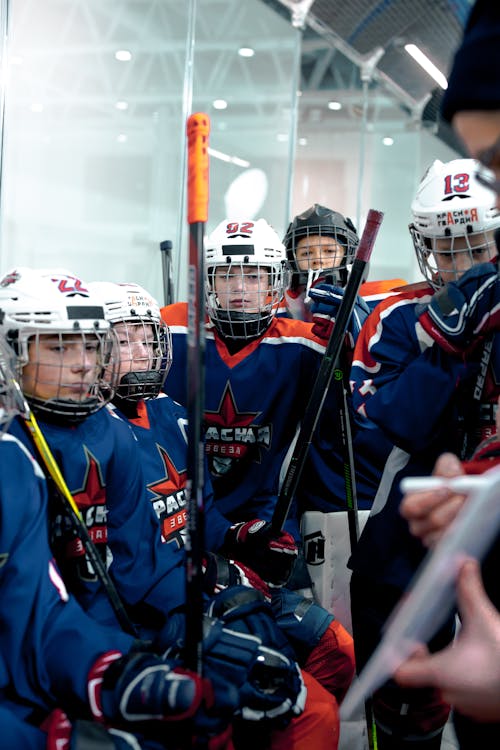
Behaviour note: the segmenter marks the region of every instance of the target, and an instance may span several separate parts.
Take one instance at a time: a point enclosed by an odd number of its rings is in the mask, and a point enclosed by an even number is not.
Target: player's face
[[[302,237],[298,242],[296,248],[296,257],[299,270],[304,271],[336,268],[340,266],[345,254],[345,248],[333,238],[326,236],[310,235],[312,236]]]
[[[95,382],[101,367],[101,359],[99,355],[99,341],[95,335],[79,333],[75,336],[68,334],[40,335],[30,341],[28,350],[29,362],[23,369],[22,378],[23,389],[26,394],[43,400],[60,399],[80,401],[88,397],[90,388]]]
[[[256,266],[233,264],[226,267],[217,267],[215,274],[215,291],[220,305],[223,310],[235,310],[243,312],[257,312],[264,308],[270,299],[269,274],[267,269]]]
[[[130,372],[147,371],[154,368],[155,358],[155,351],[157,347],[154,336],[153,326],[149,324],[145,324],[140,321],[137,323],[119,323],[114,325],[114,330],[117,336],[119,345],[119,358],[120,364],[119,377]]]
[[[458,279],[464,273],[474,265],[491,260],[496,254],[493,230],[470,235],[466,237],[460,237],[441,239],[436,240],[435,249],[433,253],[440,277],[444,283]]]

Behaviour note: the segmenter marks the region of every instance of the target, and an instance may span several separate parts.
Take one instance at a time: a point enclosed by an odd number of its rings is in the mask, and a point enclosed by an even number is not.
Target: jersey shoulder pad
[[[188,312],[188,306],[186,302],[177,302],[161,308],[160,312],[163,320],[168,326],[187,326]]]

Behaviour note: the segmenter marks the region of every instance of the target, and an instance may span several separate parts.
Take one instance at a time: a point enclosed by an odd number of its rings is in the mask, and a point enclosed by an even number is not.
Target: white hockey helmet
[[[457,279],[466,270],[476,263],[494,258],[497,254],[493,232],[500,226],[500,213],[495,206],[495,195],[477,180],[479,164],[475,159],[457,159],[444,163],[437,159],[424,175],[411,206],[413,220],[409,227],[421,272],[436,290],[444,285],[442,274],[449,280]]]
[[[12,420],[18,415],[27,416],[28,408],[17,380],[16,367],[16,356],[14,351],[7,342],[3,334],[0,334],[0,437],[8,428]]]
[[[34,410],[47,418],[80,421],[99,409],[112,398],[116,375],[114,337],[110,324],[105,320],[103,306],[89,293],[87,285],[75,275],[65,269],[36,269],[17,267],[0,278],[0,330],[17,355],[17,373],[26,398]],[[69,398],[61,361],[53,366],[50,382],[51,390],[55,390],[55,396],[42,397],[29,392],[49,385],[40,374],[40,339],[44,336],[59,338],[59,346],[55,345],[61,353],[69,344],[79,346],[82,353],[91,348],[95,354],[95,362],[81,387],[81,392]],[[28,385],[23,377],[23,370],[28,364],[36,369],[32,385]]]
[[[171,335],[168,326],[162,321],[159,304],[153,296],[142,287],[134,283],[103,282],[90,282],[89,288],[101,301],[105,309],[106,319],[115,327],[119,324],[125,324],[117,329],[121,363],[119,380],[116,389],[115,398],[137,402],[143,399],[156,398],[160,393],[172,361]]]
[[[270,324],[284,293],[286,254],[285,248],[276,232],[264,219],[250,220],[238,219],[232,220],[226,219],[218,225],[205,242],[206,276],[206,303],[208,316],[222,336],[233,339],[251,339],[263,334]],[[239,288],[239,300],[231,299],[229,293],[224,300],[216,292],[216,275],[225,279],[226,283]],[[224,272],[216,271],[222,268]]]

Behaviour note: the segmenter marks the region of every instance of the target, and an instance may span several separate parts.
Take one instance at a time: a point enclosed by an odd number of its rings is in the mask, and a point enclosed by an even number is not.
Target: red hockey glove
[[[309,290],[309,297],[312,301],[310,308],[313,323],[312,332],[319,338],[328,341],[334,326],[335,320],[344,295],[343,288],[324,283],[318,283]],[[364,300],[358,296],[346,331],[346,346],[348,350],[353,349],[362,326],[370,311],[368,306]]]
[[[262,593],[269,600],[271,595],[267,584],[253,570],[242,563],[233,560],[229,560],[221,556],[214,553],[207,553],[203,561],[204,583],[204,591],[210,596],[217,594],[231,586],[240,585],[256,589]]]
[[[77,750],[81,748],[102,748],[118,750],[136,750],[142,746],[136,736],[122,730],[118,731],[111,728],[107,729],[102,725],[94,721],[80,720],[70,721],[65,713],[60,709],[55,709],[47,718],[41,727],[47,734],[46,750]]]
[[[298,554],[297,544],[290,533],[282,531],[277,534],[273,532],[271,524],[259,519],[239,523],[232,526],[227,531],[222,551],[229,557],[242,562],[257,572],[260,577],[271,586],[282,586],[289,580]]]

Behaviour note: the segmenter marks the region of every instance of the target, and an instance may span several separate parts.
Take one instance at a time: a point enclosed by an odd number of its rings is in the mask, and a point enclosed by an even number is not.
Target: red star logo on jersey
[[[217,411],[205,411],[205,418],[209,424],[215,424],[224,427],[246,426],[251,425],[254,420],[261,412],[238,412],[231,386],[228,381],[220,401]]]
[[[229,381],[223,392],[217,411],[205,411],[205,418],[207,426],[206,433],[206,450],[211,462],[211,471],[216,474],[227,473],[235,459],[240,459],[245,456],[259,463],[261,447],[269,447],[271,439],[271,428],[267,425],[254,425],[255,420],[262,412],[239,412]]]
[[[87,467],[82,488],[72,493],[75,501],[82,514],[84,522],[89,530],[90,536],[95,543],[105,543],[107,540],[107,535],[106,518],[107,514],[105,484],[102,477],[100,464],[90,451],[84,445],[84,450],[87,460]]]
[[[163,539],[168,542],[176,540],[180,547],[184,544],[181,533],[186,526],[186,499],[185,488],[187,476],[186,469],[179,472],[165,449],[157,443],[157,448],[161,458],[165,472],[164,476],[159,480],[147,485],[148,489],[153,493],[152,503],[160,522]]]
[[[87,462],[84,480],[81,488],[72,493],[73,498],[81,513],[91,539],[95,543],[100,554],[104,561],[106,554],[107,532],[107,513],[105,484],[103,480],[100,464],[93,454],[84,445],[84,451]],[[74,531],[66,546],[66,555],[70,558],[75,558],[79,577],[84,580],[91,581],[96,580],[96,575],[92,565],[86,555],[82,542]]]

